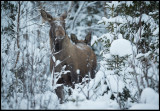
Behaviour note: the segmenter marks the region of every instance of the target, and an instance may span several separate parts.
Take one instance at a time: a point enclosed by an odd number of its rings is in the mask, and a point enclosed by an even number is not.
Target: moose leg
[[[55,89],[56,94],[60,100],[60,104],[64,103],[65,96],[64,91],[64,86],[62,85],[58,87]]]

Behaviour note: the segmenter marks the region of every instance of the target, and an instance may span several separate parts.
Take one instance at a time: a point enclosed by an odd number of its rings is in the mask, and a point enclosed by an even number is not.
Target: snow
[[[26,99],[22,99],[20,105],[20,109],[27,109],[27,100]]]
[[[118,34],[118,39],[123,39],[123,38],[122,34]]]
[[[145,14],[142,14],[142,18],[141,19],[142,21],[147,22],[151,17]]]
[[[134,72],[133,68],[128,67],[127,70],[129,72]]]
[[[61,62],[60,60],[57,60],[55,66],[55,67],[59,65]],[[54,59],[53,58],[53,60],[54,60]]]
[[[126,4],[128,8],[131,4],[133,7],[133,1],[127,1]]]
[[[151,51],[147,51],[149,52],[145,53],[145,58],[149,57],[152,53]]]
[[[75,102],[68,102],[64,104],[60,105],[60,106],[62,110],[64,109],[68,109],[66,110],[71,109],[84,109],[82,110],[86,109],[87,111],[87,109],[91,110],[92,108],[92,110],[101,109],[119,109],[119,108],[118,104],[114,101],[109,99],[109,96],[105,95],[103,98],[102,96],[100,97],[95,101],[91,100],[79,101],[77,103]],[[109,101],[106,101],[107,100]]]
[[[128,109],[134,110],[138,109],[138,110],[142,109],[140,110],[149,110],[150,109],[155,110],[159,109],[159,106],[158,106],[151,104],[136,104],[134,105],[130,108]]]
[[[98,38],[96,37],[98,36],[93,36],[91,40],[91,46],[96,42]]]
[[[115,75],[107,75],[107,78],[110,85],[111,90],[114,92],[122,92],[124,87],[125,86],[123,81],[119,80],[121,79]]]
[[[36,94],[34,98],[35,98],[35,102],[36,104],[35,109],[40,109],[40,106],[43,110],[44,108],[51,109],[55,109],[58,104],[53,101],[58,101],[58,99],[57,95],[51,92],[52,91],[47,91],[43,94]],[[19,109],[27,109],[27,101],[29,100],[25,99],[22,99],[20,103]]]
[[[140,53],[138,54],[137,54],[136,58],[138,59],[145,56],[143,55],[145,54]]]
[[[106,5],[108,5],[110,7],[114,6],[112,7],[116,8],[119,4],[119,2],[117,1],[115,1],[111,3],[106,2]],[[106,7],[107,7],[108,6],[106,6]]]
[[[105,101],[98,101],[96,102],[89,100],[82,102],[77,105],[79,106],[73,105],[76,103],[70,102],[66,104],[61,106],[62,109],[109,109],[107,105],[107,102]]]
[[[102,17],[102,20],[100,20],[99,19],[98,24],[105,23],[106,27],[108,27],[109,23],[114,23],[115,24],[116,23],[125,24],[129,22],[131,23],[129,24],[136,23],[138,24],[139,22],[140,17],[134,17],[134,18],[128,15],[128,16],[125,17],[123,16],[109,17],[111,18]],[[142,14],[142,19],[141,20],[147,24],[151,23],[149,24],[151,24],[150,28],[152,29],[150,30],[154,30],[154,28],[160,27],[156,25],[158,24],[156,24],[151,16],[144,14]],[[132,2],[128,3],[130,2],[127,2],[127,5],[132,5]],[[157,29],[155,33],[158,33],[158,29]],[[143,30],[143,27],[142,28]]]
[[[76,71],[77,74],[80,74],[80,70],[78,68]]]
[[[92,107],[95,106],[95,102],[91,101],[85,101],[83,102],[82,102],[77,105],[75,105],[77,104],[73,102],[69,102],[65,104],[61,105],[61,109],[93,109],[98,107]],[[96,106],[98,106],[97,103]],[[101,108],[103,108],[102,106]],[[92,103],[92,104],[91,105],[91,103]]]
[[[147,87],[149,88],[145,88],[142,92],[141,97],[141,103],[143,103],[148,104],[146,103],[150,104],[159,105],[159,94],[153,90],[154,89]]]
[[[52,57],[53,62],[57,61],[56,60],[55,56],[52,56]]]
[[[138,104],[133,104],[132,107],[128,108],[131,109],[144,109],[142,110],[147,109],[147,110],[150,109],[159,109],[159,94],[156,92],[151,88],[148,87],[144,89],[141,94],[140,103]]]
[[[153,35],[157,35],[159,32],[159,27],[157,28],[156,29],[153,33]]]
[[[142,53],[137,54],[136,58],[139,59],[143,57],[148,58],[152,52],[150,51],[148,51],[148,52],[144,54]]]
[[[116,16],[116,17],[111,18],[113,17],[110,18],[102,17],[102,20],[98,21],[98,25],[99,24],[104,22],[107,27],[108,25],[108,24],[113,22],[114,23],[119,23],[124,24],[122,23],[127,23],[127,22],[126,18],[124,18],[120,16]]]
[[[104,34],[98,38],[98,40],[102,39],[103,42],[103,40],[106,41],[106,39],[110,41],[108,42],[111,43],[112,42],[114,37],[113,34],[109,33],[105,33],[107,34]]]
[[[132,54],[132,47],[130,41],[129,41],[125,39],[116,39],[118,40],[114,40],[111,45],[110,49],[110,53],[113,55],[117,55],[121,57],[123,56]]]
[[[95,84],[94,86],[95,88],[102,79],[104,75],[105,74],[101,71],[99,71],[96,73],[95,82],[94,80]]]
[[[107,59],[112,59],[112,57],[110,53],[108,54],[103,54],[103,56]]]

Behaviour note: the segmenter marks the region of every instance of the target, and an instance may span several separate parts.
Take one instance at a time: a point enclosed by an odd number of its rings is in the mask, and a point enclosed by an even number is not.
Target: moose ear
[[[90,32],[86,35],[85,40],[85,42],[86,44],[90,44],[91,38],[91,32]]]
[[[67,12],[65,11],[60,17],[64,20],[67,16]]]
[[[71,40],[75,43],[79,42],[78,41],[77,36],[75,34],[71,34]]]
[[[46,21],[50,22],[54,20],[54,18],[52,16],[42,9],[41,9],[40,13],[41,11],[41,15],[44,21]]]

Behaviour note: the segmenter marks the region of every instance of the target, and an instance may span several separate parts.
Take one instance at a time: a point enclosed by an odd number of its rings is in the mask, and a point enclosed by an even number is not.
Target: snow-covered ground
[[[117,103],[116,102],[109,99],[109,96],[105,95],[105,96],[100,97],[96,100],[95,101],[93,100],[86,100],[82,102],[76,102],[78,103],[74,102],[68,102],[64,104],[60,105],[60,109],[91,109],[89,110],[94,109],[92,110],[97,109],[119,109],[119,107]]]
[[[86,100],[81,99],[81,97],[82,95],[77,98],[76,102],[70,101],[66,102],[62,104],[60,104],[59,105],[57,95],[52,92],[48,91],[43,94],[41,94],[35,95],[36,104],[35,109],[61,109],[59,110],[68,109],[66,110],[72,109],[76,109],[74,110],[81,109],[94,109],[108,109],[106,110],[113,109],[120,109],[118,103],[117,104],[116,100],[111,100],[110,98],[110,94],[106,94],[102,96],[100,96],[96,99],[94,100],[90,100],[84,99]],[[141,102],[139,103],[129,103],[129,109],[133,110],[134,109],[140,109],[144,110],[153,109],[159,109],[159,94],[154,91],[154,90],[150,88],[147,88],[143,90],[141,97]],[[26,99],[22,99],[19,103],[17,109],[28,109],[27,106],[27,104],[32,105],[28,103]],[[8,109],[8,107],[3,107],[3,109]],[[5,105],[4,102],[2,106]],[[33,108],[28,108],[31,109]]]

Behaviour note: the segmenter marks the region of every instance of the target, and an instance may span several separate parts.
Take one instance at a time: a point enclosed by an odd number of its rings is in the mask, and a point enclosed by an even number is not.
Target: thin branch
[[[17,48],[19,49],[20,48],[19,41],[19,33],[20,29],[19,31],[20,27],[19,29],[20,25],[20,18],[21,4],[19,0],[18,5],[18,11],[17,24]],[[15,65],[15,69],[19,58],[19,56],[20,52],[18,51],[17,57]]]
[[[32,18],[27,21],[28,22],[36,18],[42,14],[38,14],[38,15]]]
[[[104,7],[106,6],[106,1],[104,1],[103,4],[104,15],[107,19],[107,15],[106,10],[108,8]]]
[[[5,68],[2,69],[1,76],[3,74],[7,64],[9,59],[8,54],[7,56],[7,60],[3,67]]]
[[[90,3],[89,3],[85,6],[83,7],[86,8],[96,3],[97,2],[99,1],[95,1]]]
[[[25,13],[21,14],[20,18],[23,18],[25,15],[30,13],[34,11],[40,9],[36,7],[34,8],[30,11],[28,11]],[[25,6],[25,8],[26,8],[26,7]]]
[[[23,27],[19,29],[21,29],[34,25],[45,26],[47,25],[42,24],[38,24],[36,21],[35,23],[28,25],[27,25]]]
[[[70,13],[73,6],[73,3],[75,2],[71,1],[70,3],[70,7],[68,9],[67,14]]]
[[[71,29],[73,30],[74,28],[75,23],[78,16],[81,10],[85,3],[85,1],[83,1],[78,9],[78,10],[75,15],[72,23]]]

